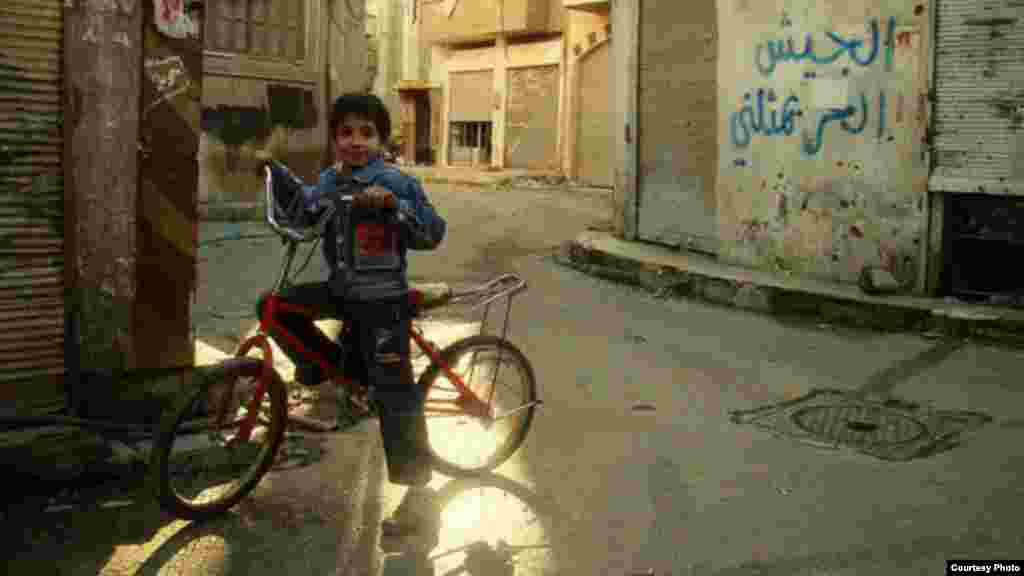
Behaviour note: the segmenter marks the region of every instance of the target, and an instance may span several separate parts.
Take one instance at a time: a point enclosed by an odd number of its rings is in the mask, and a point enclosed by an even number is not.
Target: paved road
[[[373,427],[323,438],[327,458],[306,468],[273,474],[247,509],[208,529],[185,528],[169,523],[155,536],[142,530],[142,515],[106,513],[126,538],[107,537],[95,553],[78,543],[62,548],[70,574],[134,573],[133,566],[179,574],[267,574],[285,567],[290,574],[510,574],[712,574],[720,576],[918,574],[943,574],[945,558],[1024,557],[1024,535],[1019,521],[1024,502],[1024,456],[1017,443],[1024,434],[1022,352],[966,343],[802,325],[692,302],[665,301],[558,267],[549,256],[554,246],[603,217],[604,204],[593,196],[567,197],[527,190],[495,191],[433,187],[432,197],[451,223],[452,231],[443,250],[413,257],[412,275],[470,283],[511,268],[528,279],[532,288],[517,301],[510,336],[532,359],[545,403],[523,448],[493,476],[470,483],[434,476],[444,506],[438,533],[378,546],[377,521],[393,508],[403,493],[382,482],[378,449],[366,475],[353,474],[343,456],[350,446],[376,441]],[[806,409],[800,421],[808,428],[847,438],[874,438],[880,447],[925,445],[921,430],[962,442],[906,462],[888,462],[842,450],[827,450],[730,420],[728,412],[797,399],[815,389],[836,389],[882,400],[910,415],[876,430],[855,428],[870,418],[830,408]],[[207,263],[200,310],[240,308],[269,283],[277,246],[233,244],[204,250]],[[226,340],[252,322],[205,317],[196,326],[201,337]],[[455,337],[465,325],[450,321],[429,327],[440,340]],[[61,532],[69,543],[82,536],[88,525]],[[977,425],[973,433],[956,437],[957,426]],[[202,231],[207,238],[225,232],[220,224]],[[353,503],[345,492],[366,496]]]

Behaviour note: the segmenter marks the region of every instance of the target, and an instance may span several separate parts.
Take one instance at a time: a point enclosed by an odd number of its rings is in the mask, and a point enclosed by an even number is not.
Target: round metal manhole
[[[881,407],[855,404],[847,405],[810,406],[796,411],[792,416],[793,422],[804,431],[826,441],[851,446],[879,446],[904,444],[918,441],[928,433],[927,427],[917,419]]]

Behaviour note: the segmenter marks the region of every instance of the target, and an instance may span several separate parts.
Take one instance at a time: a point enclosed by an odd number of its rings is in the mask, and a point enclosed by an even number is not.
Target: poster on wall
[[[154,18],[156,26],[160,32],[166,36],[177,39],[194,38],[199,34],[196,24],[189,16],[185,9],[185,0],[154,0]]]

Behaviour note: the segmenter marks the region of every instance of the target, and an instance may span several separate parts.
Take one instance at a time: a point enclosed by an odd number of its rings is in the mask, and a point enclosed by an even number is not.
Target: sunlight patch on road
[[[429,486],[440,493],[443,500],[436,545],[422,561],[432,565],[432,571],[423,572],[440,574],[537,575],[558,573],[555,560],[549,547],[550,539],[545,524],[537,518],[542,512],[533,509],[518,496],[498,486],[485,482],[452,492],[452,479],[435,472]],[[475,418],[434,416],[428,408],[428,426],[432,445],[446,456],[458,454],[460,463],[472,465],[494,452],[497,445],[508,437],[516,423],[514,417],[488,426]],[[427,338],[442,347],[479,332],[480,323],[433,321],[420,324]],[[494,365],[480,364],[470,372],[470,354],[462,357],[451,367],[470,387],[486,389],[491,386]],[[525,467],[516,453],[497,470],[502,478],[522,487],[531,484]],[[381,489],[382,514],[390,514],[404,496],[405,488],[388,484],[385,472]],[[443,376],[434,384],[427,402],[456,396],[455,388]],[[382,576],[398,573],[400,553],[384,557]],[[493,398],[498,413],[514,408],[502,394],[496,393]],[[415,361],[419,370],[425,369],[430,359],[422,357]],[[506,359],[496,381],[501,382],[508,366]]]

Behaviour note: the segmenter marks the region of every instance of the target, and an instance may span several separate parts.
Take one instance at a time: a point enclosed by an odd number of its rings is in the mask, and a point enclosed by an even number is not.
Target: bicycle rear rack
[[[480,333],[485,334],[491,305],[496,301],[502,298],[506,298],[506,309],[502,332],[502,339],[507,339],[512,301],[513,297],[527,289],[527,283],[522,277],[508,272],[482,285],[453,294],[449,302],[450,306],[461,306],[471,310],[484,309],[481,321]]]

